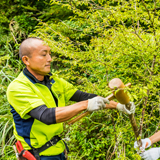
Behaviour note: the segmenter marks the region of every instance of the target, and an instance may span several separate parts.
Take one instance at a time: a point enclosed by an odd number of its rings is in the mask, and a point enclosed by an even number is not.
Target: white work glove
[[[160,156],[160,148],[152,148],[140,154],[141,157],[145,160],[157,160]]]
[[[152,144],[150,139],[148,138],[144,138],[146,139],[141,139],[142,143],[142,146],[140,148],[141,151],[144,151],[146,147],[147,148],[151,146],[151,144]],[[137,141],[134,142],[134,147],[135,149],[139,147],[137,143]]]
[[[116,109],[122,112],[125,112],[127,114],[132,114],[133,113],[134,115],[135,111],[135,107],[134,102],[130,102],[131,104],[130,110],[127,109],[124,104],[118,103],[116,108],[118,108]]]
[[[109,100],[105,98],[101,97],[95,97],[91,99],[88,99],[88,104],[87,109],[90,113],[91,112],[98,110],[104,109],[106,107],[106,103],[109,104]]]

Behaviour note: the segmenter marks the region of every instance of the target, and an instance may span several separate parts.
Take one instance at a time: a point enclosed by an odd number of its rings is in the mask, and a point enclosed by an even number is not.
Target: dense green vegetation
[[[160,129],[159,125],[160,81],[159,75],[160,69],[160,3],[155,0],[115,0],[111,1],[107,0],[85,0],[81,1],[75,0],[61,0],[57,1],[51,0],[35,0],[34,2],[17,0],[2,0],[0,4],[0,48],[1,46],[0,55],[0,124],[1,128],[0,133],[0,155],[1,159],[16,159],[12,146],[15,141],[12,129],[12,116],[10,112],[10,108],[6,98],[6,89],[9,84],[19,73],[24,67],[18,56],[18,48],[22,40],[28,37],[39,37],[45,40],[52,49],[52,71],[75,85],[79,89],[90,93],[94,93],[105,97],[111,94],[108,84],[111,79],[117,77],[121,79],[125,84],[131,81],[132,87],[128,90],[131,101],[134,101],[136,105],[136,111],[135,116],[142,138],[148,137]],[[120,113],[114,110],[104,110],[93,113],[70,126],[65,123],[65,133],[61,136],[67,139],[70,150],[69,158],[72,160],[78,159],[91,160],[100,160],[104,159],[111,160],[125,159],[132,160],[140,159],[133,146],[135,140],[131,125],[128,116]],[[158,142],[153,146],[159,146]]]

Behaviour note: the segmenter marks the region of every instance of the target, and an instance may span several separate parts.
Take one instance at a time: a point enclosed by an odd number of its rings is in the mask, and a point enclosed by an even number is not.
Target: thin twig
[[[119,144],[119,141],[122,139],[118,139],[114,147],[114,148],[113,152],[112,152],[110,157],[108,158],[105,159],[107,160],[111,160],[111,159],[115,153]],[[118,138],[121,136],[121,132],[120,131]]]
[[[139,134],[141,138],[142,134],[143,122],[144,120],[145,110],[148,100],[149,92],[149,90],[147,90],[147,94],[148,96],[146,98],[145,96],[145,101],[143,107],[141,115],[142,113],[142,117],[140,121],[140,125]]]
[[[158,56],[154,55],[153,58],[151,69],[152,74],[153,76],[154,66],[156,61],[156,57]]]

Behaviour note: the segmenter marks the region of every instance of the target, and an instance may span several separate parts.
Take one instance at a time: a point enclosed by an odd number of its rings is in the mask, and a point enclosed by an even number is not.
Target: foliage
[[[16,75],[17,77],[21,68],[22,70],[22,64],[17,59],[15,62],[15,55],[13,55],[13,49],[9,43],[5,47],[5,53],[9,53],[5,56],[0,57],[0,78],[1,76],[0,83],[0,100],[1,98],[0,105],[0,138],[1,136],[0,143],[0,157],[2,157],[2,159],[9,159],[13,160],[13,154],[15,158],[14,152],[12,146],[15,142],[15,139],[13,133],[13,129],[12,125],[13,119],[11,114],[10,113],[10,107],[7,101],[6,94],[7,87],[12,80],[15,79]]]
[[[77,85],[78,89],[103,96],[106,96],[110,94],[109,88],[105,86],[113,78],[117,77],[121,78],[124,83],[130,82],[133,84],[129,94],[132,101],[135,101],[137,107],[136,116],[138,114],[137,121],[141,123],[143,118],[145,128],[143,126],[142,138],[151,135],[158,129],[155,125],[159,123],[158,103],[159,105],[159,65],[159,29],[159,21],[157,20],[159,13],[154,10],[155,6],[150,2],[147,3],[143,2],[139,5],[138,1],[132,2],[131,1],[119,2],[122,5],[107,3],[97,3],[93,1],[84,1],[80,3],[76,1],[65,3],[62,1],[53,1],[53,4],[58,4],[64,6],[73,11],[74,15],[70,17],[70,19],[59,22],[58,24],[41,22],[37,28],[31,36],[38,36],[44,39],[51,47],[54,54],[53,60],[54,64],[57,68],[56,72],[69,81]],[[83,120],[72,129],[70,134],[72,141],[72,152],[75,152],[78,157],[86,159],[105,159],[107,149],[111,148],[107,155],[115,159],[119,157],[128,157],[128,159],[136,159],[132,147],[134,140],[134,136],[131,132],[131,128],[124,131],[123,116],[115,118],[113,125],[115,128],[115,134],[112,132],[103,136],[114,140],[108,142],[101,140],[99,141],[95,139],[100,134],[99,130],[94,129],[95,123],[92,127],[92,120],[100,125],[99,123],[104,123],[104,126],[110,125],[105,123],[107,121],[111,122],[111,120],[102,120],[98,121],[93,117],[88,119],[88,126]],[[120,131],[124,137],[119,140],[119,146],[121,149],[112,147],[116,145],[117,141],[115,138]],[[142,110],[147,107],[146,114],[142,117]],[[94,113],[96,118],[98,116],[104,117],[102,113]],[[85,124],[89,130],[80,126]],[[117,122],[116,121],[122,122],[116,128]],[[96,149],[97,144],[100,146],[100,150]],[[150,123],[155,124],[149,128]],[[113,110],[113,117],[117,117],[116,116]],[[148,13],[148,7],[152,10]],[[90,134],[85,132],[92,130]],[[123,152],[122,149],[125,145],[125,149]],[[129,122],[126,117],[125,121]],[[107,131],[104,129],[103,134]],[[109,114],[110,110],[105,114]],[[132,146],[128,146],[128,144],[132,144]],[[90,135],[89,138],[85,135]],[[154,111],[150,113],[151,109]],[[152,16],[156,14],[158,16]],[[82,133],[80,134],[80,129]]]
[[[53,62],[52,71],[75,85],[79,89],[86,92],[93,93],[106,97],[111,94],[108,84],[110,80],[116,77],[120,78],[125,84],[131,81],[132,85],[131,89],[127,89],[131,100],[135,102],[137,108],[135,116],[140,132],[141,139],[150,136],[155,132],[159,130],[159,94],[160,82],[159,67],[160,25],[159,19],[160,13],[159,9],[160,7],[158,2],[149,0],[145,1],[141,1],[137,0],[133,1],[129,0],[125,1],[117,0],[110,1],[106,0],[86,0],[80,1],[74,0],[70,1],[66,0],[61,0],[57,1],[51,0],[51,4],[47,1],[43,1],[49,8],[45,7],[43,11],[39,11],[41,2],[36,1],[35,3],[30,2],[28,7],[23,1],[22,7],[29,11],[30,15],[24,14],[14,16],[14,24],[12,27],[17,38],[19,36],[19,40],[24,38],[29,34],[30,37],[39,37],[45,40],[51,48],[53,56],[52,55]],[[69,156],[71,160],[76,159],[92,160],[97,159],[117,160],[120,159],[140,159],[133,148],[133,144],[135,140],[131,125],[128,116],[120,113],[115,110],[106,110],[93,113],[71,126],[65,125],[65,131],[62,136],[66,138],[70,138],[69,144],[70,152]],[[4,103],[9,108],[5,95],[6,87],[13,78],[17,76],[22,67],[22,65],[17,58],[15,50],[19,47],[19,41],[15,47],[10,47],[10,40],[4,47],[3,55],[7,50],[8,55],[3,56],[0,60],[0,64],[2,77],[1,86],[5,86],[1,95],[2,107]],[[2,115],[6,114],[9,115],[8,108]],[[33,22],[32,27],[28,27],[29,22]],[[153,145],[158,146],[159,142]],[[37,24],[32,18],[36,19]],[[30,20],[25,23],[26,19]]]

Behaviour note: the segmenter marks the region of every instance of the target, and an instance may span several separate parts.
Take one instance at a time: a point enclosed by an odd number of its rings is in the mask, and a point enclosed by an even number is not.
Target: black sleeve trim
[[[74,95],[69,99],[72,101],[76,101],[77,102],[87,100],[93,98],[97,96],[98,95],[94,94],[83,92],[79,90],[77,90]]]
[[[32,117],[48,125],[53,124],[57,123],[56,122],[55,113],[55,108],[47,108],[47,107],[46,105],[42,105],[30,111],[28,114]]]

